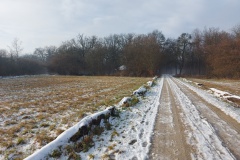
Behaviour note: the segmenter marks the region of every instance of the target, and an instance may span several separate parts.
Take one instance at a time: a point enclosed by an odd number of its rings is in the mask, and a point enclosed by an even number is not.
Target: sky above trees
[[[155,29],[161,30],[166,37],[176,38],[185,32],[190,33],[197,28],[202,29],[205,27],[218,27],[223,30],[228,31],[234,26],[240,24],[240,19],[238,18],[240,14],[240,0],[234,0],[161,0],[0,0],[0,48],[8,49],[15,37],[22,41],[23,53],[32,53],[38,47],[42,47],[52,45],[60,45],[63,41],[68,40],[74,37],[78,34],[90,35],[95,35],[100,37],[112,34],[129,33],[147,33]]]

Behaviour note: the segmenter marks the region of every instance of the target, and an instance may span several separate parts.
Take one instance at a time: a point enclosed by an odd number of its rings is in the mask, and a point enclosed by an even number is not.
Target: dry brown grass
[[[190,80],[194,82],[200,83],[203,84],[203,88],[207,90],[211,88],[216,88],[216,89],[228,92],[231,94],[240,96],[240,80],[224,79],[204,79],[188,78]],[[230,98],[228,100],[233,102],[240,106],[240,101],[238,99]]]
[[[221,79],[195,79],[187,78],[194,82],[201,83],[205,86],[203,87],[210,88],[215,88],[220,90],[229,92],[230,93],[235,95],[239,95],[240,97],[240,80]]]
[[[143,84],[150,80],[150,78],[115,77],[88,77],[66,76],[33,76],[31,77],[25,77],[9,79],[0,79],[0,128],[1,138],[5,140],[0,142],[0,155],[8,152],[3,152],[6,150],[16,151],[21,152],[21,145],[23,145],[30,150],[26,156],[55,138],[66,129],[72,126],[88,113],[92,113],[97,111],[101,105],[109,106],[118,102],[125,96],[131,95],[132,91],[136,89]]]

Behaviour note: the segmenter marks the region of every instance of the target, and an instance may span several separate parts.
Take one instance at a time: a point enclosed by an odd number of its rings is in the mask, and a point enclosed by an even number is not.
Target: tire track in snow
[[[157,120],[156,118],[154,133],[150,155],[150,159],[184,159],[190,159],[190,149],[186,142],[184,131],[186,129],[183,125],[180,118],[179,112],[182,112],[177,108],[177,104],[176,101],[175,101],[171,90],[170,90],[168,82],[165,79],[162,92],[160,99],[160,103],[158,111]]]
[[[191,127],[192,131],[193,132],[188,132],[188,142],[196,152],[191,154],[193,159],[221,159],[225,160],[232,159],[236,159],[226,147],[222,145],[222,142],[220,138],[219,138],[211,124],[201,117],[199,112],[196,108],[196,107],[191,101],[185,93],[179,88],[177,84],[168,77],[167,76],[167,80],[170,85],[170,87],[180,104],[181,109],[184,113],[182,116],[183,122],[184,120],[185,125]]]
[[[208,102],[198,95],[184,84],[176,79],[174,79],[174,80],[185,94],[187,94],[189,98],[196,107],[196,109],[200,112],[200,116],[204,119],[209,123],[210,123],[217,136],[219,136],[223,144],[222,145],[227,147],[234,156],[238,159],[240,159],[240,147],[239,149],[240,143],[240,124],[238,123],[233,119],[229,116],[224,113],[216,107]]]

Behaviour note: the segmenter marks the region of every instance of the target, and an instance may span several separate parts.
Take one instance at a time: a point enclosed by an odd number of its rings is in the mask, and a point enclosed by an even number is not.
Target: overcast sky
[[[163,32],[164,36],[175,38],[184,32],[191,33],[194,29],[198,28],[202,30],[206,27],[217,27],[228,32],[235,26],[240,24],[240,0],[0,0],[0,49],[8,49],[15,37],[21,40],[24,54],[33,52],[35,48],[53,45],[59,46],[61,42],[76,37],[79,33],[89,36],[95,35],[99,37],[107,36],[111,34],[128,33],[148,33],[156,29]]]

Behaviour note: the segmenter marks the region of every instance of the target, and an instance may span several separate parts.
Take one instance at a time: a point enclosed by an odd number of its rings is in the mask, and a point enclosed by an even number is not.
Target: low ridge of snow
[[[61,134],[54,140],[43,147],[42,148],[31,155],[28,157],[24,159],[27,160],[32,160],[32,159],[36,160],[41,159],[45,159],[48,155],[50,152],[59,147],[69,142],[69,139],[83,126],[88,126],[92,119],[96,119],[99,115],[104,114],[104,115],[109,114],[110,114],[110,111],[111,107],[109,107],[103,111],[99,112],[96,113],[88,116],[84,118],[79,122],[70,128],[65,131]]]
[[[129,103],[132,99],[131,97],[125,97],[119,102],[119,106],[123,106],[125,103]]]
[[[133,92],[133,95],[138,95],[136,96],[142,95],[148,90],[143,86],[141,86],[141,87]]]
[[[159,104],[159,100],[163,84],[163,77],[157,80],[156,85],[150,89],[145,95],[144,98],[138,97],[140,102],[131,107],[122,108],[118,105],[128,100],[131,97],[126,97],[115,107],[119,109],[119,117],[110,117],[109,122],[111,125],[111,130],[105,130],[101,135],[97,136],[98,135],[93,136],[94,146],[86,152],[76,153],[83,159],[88,159],[90,155],[94,155],[94,159],[100,159],[107,156],[116,159],[147,159],[149,150],[151,145],[151,137],[153,132],[155,120]],[[55,158],[49,157],[53,150],[59,149],[59,145],[63,148],[68,145],[74,144],[68,140],[78,131],[79,126],[88,124],[89,116],[83,119],[78,123],[64,132],[56,139],[32,155],[26,158],[26,160],[35,160],[46,159],[46,157],[50,160]],[[68,155],[63,154],[57,159],[68,159]],[[91,115],[91,117],[97,116],[98,113]],[[146,91],[140,87],[139,91]],[[107,113],[109,109],[105,109],[107,110],[101,111]],[[104,126],[104,122],[101,122],[100,126]]]
[[[240,123],[240,110],[238,108],[234,107],[229,104],[222,101],[218,99],[213,95],[201,89],[195,87],[185,82],[181,81],[177,79],[176,80],[185,85],[190,89],[200,96],[201,97],[211,104],[215,106],[225,113],[226,114],[230,116],[234,119],[239,123]],[[225,92],[220,92],[223,93],[227,93]]]
[[[229,92],[219,90],[214,88],[210,88],[210,91],[214,93],[213,94],[217,97],[225,99],[231,98],[240,99],[240,96],[230,94]]]

